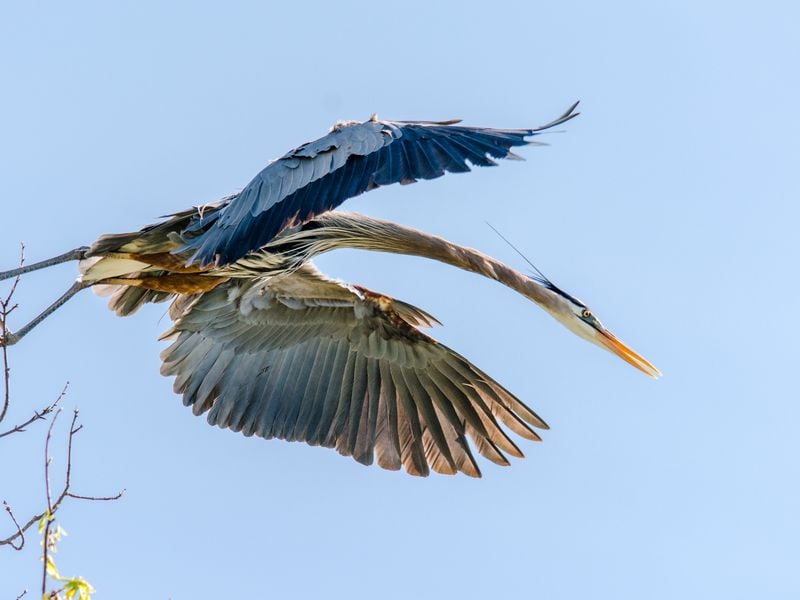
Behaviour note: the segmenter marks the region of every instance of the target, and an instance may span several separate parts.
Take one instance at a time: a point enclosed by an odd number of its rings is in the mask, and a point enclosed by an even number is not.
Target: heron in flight
[[[482,456],[502,466],[523,454],[502,426],[525,438],[539,440],[534,428],[547,429],[545,422],[515,396],[465,358],[419,330],[439,322],[415,306],[364,288],[324,277],[310,262],[314,256],[343,247],[428,257],[496,280],[530,299],[579,336],[610,351],[649,376],[658,377],[660,371],[610,333],[583,302],[566,293],[537,271],[527,276],[482,253],[406,227],[352,213],[332,212],[343,200],[379,186],[435,178],[446,173],[495,164],[492,158],[516,158],[510,148],[533,142],[526,139],[576,116],[574,105],[558,119],[537,129],[511,130],[462,127],[455,122],[396,122],[376,120],[337,123],[325,137],[298,147],[266,167],[242,191],[215,204],[183,211],[136,232],[102,236],[90,248],[82,247],[49,260],[1,273],[1,280],[69,260],[80,260],[81,277],[63,296],[25,327],[5,337],[5,344],[14,343],[80,290],[90,287],[112,296],[109,305],[119,315],[129,315],[145,303],[173,299],[169,312],[174,324],[162,337],[172,342],[162,353],[162,374],[175,377],[174,388],[196,415],[207,413],[209,422],[241,433],[332,447],[362,463],[422,475],[433,471],[481,476],[468,440]]]

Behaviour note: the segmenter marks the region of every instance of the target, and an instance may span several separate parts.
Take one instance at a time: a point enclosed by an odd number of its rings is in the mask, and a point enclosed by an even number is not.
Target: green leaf
[[[67,580],[63,588],[67,600],[75,598],[78,600],[90,600],[90,596],[95,590],[86,580],[81,577],[75,577]]]
[[[63,579],[59,574],[57,569],[53,561],[49,555],[46,559],[46,571],[49,576],[54,579],[59,580]]]
[[[52,514],[48,511],[46,511],[41,518],[38,523],[38,533],[42,533],[46,526],[48,521],[52,519]]]

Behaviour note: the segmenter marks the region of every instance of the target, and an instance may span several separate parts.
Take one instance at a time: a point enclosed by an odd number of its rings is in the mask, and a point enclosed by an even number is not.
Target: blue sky
[[[552,425],[541,444],[521,443],[527,457],[506,470],[484,462],[484,479],[436,476],[421,479],[361,466],[329,450],[241,437],[193,417],[158,371],[159,335],[169,324],[161,305],[120,320],[89,292],[77,298],[12,351],[14,402],[8,424],[25,418],[71,381],[66,407],[79,406],[85,427],[76,440],[74,486],[78,493],[128,492],[115,504],[68,503],[57,516],[68,533],[57,559],[62,572],[87,576],[102,598],[274,597],[381,598],[503,597],[580,598],[796,598],[800,592],[800,485],[796,350],[799,95],[797,7],[789,2],[511,3],[227,3],[221,4],[135,2],[6,5],[0,19],[0,207],[0,268],[14,266],[20,239],[32,261],[90,242],[101,233],[133,230],[163,214],[240,190],[265,163],[345,118],[459,119],[475,125],[522,128],[546,122],[580,98],[582,115],[548,138],[549,147],[522,149],[528,161],[365,194],[344,207],[425,229],[523,267],[522,261],[484,224],[493,223],[561,287],[589,304],[608,327],[665,372],[657,382],[568,333],[535,306],[495,283],[421,259],[351,252],[328,255],[318,262],[324,272],[407,300],[429,311],[446,325],[433,334],[480,366],[536,409]],[[0,440],[0,493],[22,518],[42,504],[41,459],[45,427],[38,425],[22,436]],[[55,298],[75,277],[74,264],[25,277],[18,296],[17,325]],[[0,552],[0,595],[12,598],[38,582],[37,544],[32,538],[23,553]]]

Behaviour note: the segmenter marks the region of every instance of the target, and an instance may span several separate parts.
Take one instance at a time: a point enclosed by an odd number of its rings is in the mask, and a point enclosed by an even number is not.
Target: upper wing
[[[398,122],[371,120],[361,123],[340,123],[326,136],[298,147],[267,166],[236,196],[223,208],[196,222],[184,232],[185,249],[192,252],[192,260],[204,265],[214,262],[221,265],[236,261],[250,251],[260,248],[286,226],[303,222],[339,205],[347,199],[379,186],[440,177],[446,172],[463,172],[471,170],[465,161],[480,166],[496,165],[492,158],[515,157],[510,148],[531,143],[527,138],[575,117],[576,103],[557,120],[537,128],[512,130],[455,126],[451,122],[437,123],[404,121]]]
[[[432,318],[407,304],[398,312],[392,299],[358,288],[352,288],[323,277],[307,266],[299,271],[267,281],[233,280],[203,295],[189,305],[164,337],[174,341],[162,354],[162,374],[176,376],[174,388],[197,415],[208,411],[209,423],[269,439],[273,437],[331,447],[368,465],[376,455],[380,467],[397,470],[403,465],[410,474],[427,475],[430,468],[441,473],[481,476],[466,439],[470,437],[479,453],[500,465],[509,464],[503,453],[523,455],[498,424],[498,420],[517,433],[531,440],[540,439],[528,424],[544,429],[547,425],[514,396],[463,357],[418,331],[413,325],[423,325]]]

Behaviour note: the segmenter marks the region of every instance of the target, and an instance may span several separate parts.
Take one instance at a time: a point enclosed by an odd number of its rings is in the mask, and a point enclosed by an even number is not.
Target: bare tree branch
[[[13,297],[20,279],[21,275],[17,275],[14,280],[8,294],[4,299],[0,299],[0,338],[4,340],[9,333],[7,326],[7,317],[17,308],[17,304],[12,304]],[[8,363],[8,348],[4,342],[0,346],[2,352],[4,387],[4,395],[2,409],[0,409],[0,422],[2,422],[6,415],[10,400],[10,381],[9,383],[10,369]],[[19,264],[21,268],[24,263],[24,244],[20,242],[20,257]]]
[[[19,551],[24,547],[25,542],[24,533],[16,519],[10,507],[6,501],[2,501],[6,511],[17,528],[17,532],[21,540],[20,544],[18,546],[13,543],[10,544],[14,550]]]
[[[0,438],[2,438],[17,432],[23,432],[27,426],[38,420],[44,420],[45,416],[51,413],[64,397],[69,386],[69,382],[67,382],[55,401],[38,411],[34,411],[34,415],[21,424],[15,426],[7,431],[0,434]]]
[[[52,436],[52,430],[62,409],[59,408],[53,416],[49,425],[45,441],[45,454],[44,459],[47,508],[43,546],[43,558],[42,581],[41,593],[44,598],[46,591],[48,564],[48,552],[50,544],[50,527],[53,521],[53,510],[49,479],[49,467],[51,460],[49,453],[49,443]],[[68,447],[67,470],[66,478],[67,482],[65,489],[69,486],[69,481],[71,458],[71,450],[72,430],[78,414],[77,410],[74,410],[72,423],[70,429]]]
[[[74,409],[68,432],[64,483],[60,493],[54,497],[50,479],[50,468],[52,461],[50,454],[50,444],[58,418],[62,410],[59,405],[66,394],[69,385],[68,381],[55,400],[40,410],[35,410],[30,418],[0,434],[0,438],[25,431],[28,426],[52,414],[46,434],[44,446],[44,470],[46,501],[46,510],[32,517],[21,526],[9,504],[3,500],[4,508],[16,529],[12,535],[0,540],[0,546],[8,545],[16,551],[22,551],[26,542],[25,533],[35,524],[39,523],[39,533],[43,533],[42,550],[41,598],[58,599],[64,591],[67,597],[87,597],[94,591],[89,583],[81,577],[64,577],[59,574],[52,557],[64,532],[56,522],[55,515],[65,498],[93,501],[110,501],[118,499],[123,495],[124,489],[113,496],[95,496],[73,493],[71,487],[73,437],[84,427],[78,423],[79,410]],[[0,353],[2,357],[3,381],[2,403],[0,407],[0,423],[7,417],[10,401],[10,373],[7,342],[17,340],[20,336],[13,337],[7,326],[8,317],[18,306],[13,300],[22,274],[15,271],[5,273],[8,277],[15,276],[10,289],[5,297],[0,297]],[[61,587],[47,591],[48,579],[60,582]],[[24,245],[20,244],[20,270],[24,264]],[[26,588],[15,600],[20,600],[28,593]]]
[[[47,510],[33,516],[22,526],[17,525],[17,532],[4,539],[0,539],[0,546],[5,545],[15,546],[14,542],[19,538],[23,537],[27,530],[47,515],[49,515],[46,528],[65,498],[72,498],[80,500],[99,501],[111,501],[119,499],[124,493],[124,489],[112,496],[92,496],[72,493],[71,486],[72,452],[73,437],[80,431],[82,426],[76,426],[78,415],[77,408],[73,413],[73,417],[70,427],[67,446],[67,462],[64,487],[53,502],[49,484],[49,444],[55,420],[62,409],[58,409],[50,423],[45,445],[45,475],[47,495]]]

